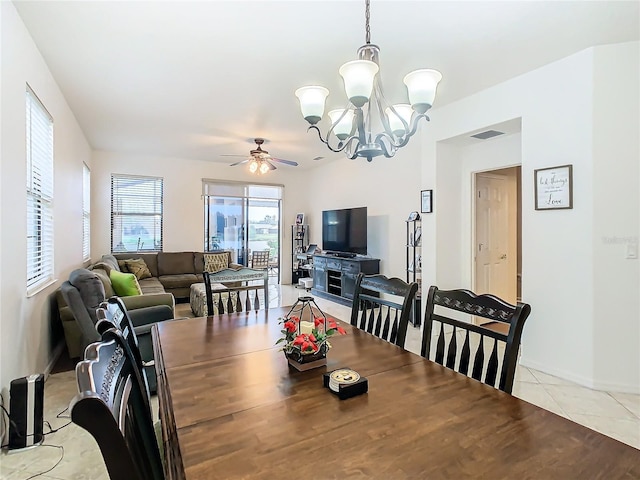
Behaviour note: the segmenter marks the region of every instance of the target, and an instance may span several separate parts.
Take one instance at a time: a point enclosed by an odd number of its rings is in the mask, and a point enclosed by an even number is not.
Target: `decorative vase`
[[[295,351],[290,353],[285,353],[288,363],[298,371],[304,371],[326,365],[327,361],[326,355],[328,349],[326,344],[322,344],[318,352],[311,354],[303,354],[299,351]]]

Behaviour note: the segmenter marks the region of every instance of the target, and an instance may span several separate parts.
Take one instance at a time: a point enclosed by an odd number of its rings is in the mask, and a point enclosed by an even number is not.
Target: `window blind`
[[[83,239],[82,248],[83,260],[86,261],[90,259],[90,170],[87,165],[83,163],[83,201],[82,205],[83,215]]]
[[[283,185],[273,184],[250,184],[238,182],[221,182],[209,179],[202,179],[202,196],[252,198],[277,199],[282,199]]]
[[[27,294],[33,293],[53,279],[53,119],[31,89],[27,85],[26,98],[26,128],[27,206]]]
[[[111,246],[112,252],[145,252],[162,251],[163,199],[163,178],[112,174],[111,179]]]

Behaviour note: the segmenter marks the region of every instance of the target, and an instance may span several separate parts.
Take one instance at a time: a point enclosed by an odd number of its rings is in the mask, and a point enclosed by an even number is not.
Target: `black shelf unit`
[[[305,224],[295,224],[291,226],[292,265],[292,273],[291,282],[293,285],[297,285],[300,278],[306,278],[312,276],[312,270],[311,257],[306,254],[309,243],[309,226]]]
[[[421,325],[421,292],[422,284],[421,280],[422,266],[422,235],[421,220],[419,216],[413,220],[406,220],[406,282],[417,282],[419,287],[414,300],[411,313],[410,320],[413,326],[418,327]]]

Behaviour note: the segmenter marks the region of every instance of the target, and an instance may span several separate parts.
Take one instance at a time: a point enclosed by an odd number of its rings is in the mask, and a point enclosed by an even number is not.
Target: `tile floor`
[[[640,449],[640,395],[598,391],[592,390],[536,370],[518,367],[513,394],[526,401]],[[45,445],[22,452],[0,454],[0,480],[26,480],[39,473],[52,469],[35,478],[49,480],[108,480],[108,476],[98,449],[92,437],[79,427],[71,424],[45,437]],[[68,418],[57,418],[58,414],[65,409],[76,392],[74,372],[70,371],[50,375],[45,384],[45,418],[54,430],[68,423]],[[270,306],[289,305],[306,292],[288,286],[270,285]],[[315,298],[320,308],[342,319],[349,319],[350,308],[319,298]],[[419,329],[409,327],[406,345],[407,349],[418,353],[421,339]],[[180,315],[190,314],[188,304],[179,304],[176,311]],[[157,398],[154,396],[154,408],[157,416]],[[64,457],[61,449],[54,446],[64,446]],[[65,411],[61,416],[69,414]]]

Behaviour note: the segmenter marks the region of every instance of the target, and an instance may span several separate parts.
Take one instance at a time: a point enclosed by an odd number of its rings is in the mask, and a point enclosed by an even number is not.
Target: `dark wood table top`
[[[181,456],[180,475],[187,479],[282,478],[308,478],[457,479],[461,478],[576,479],[640,479],[640,451],[564,418],[450,370],[347,325],[348,335],[332,337],[327,366],[303,372],[292,369],[275,343],[281,334],[277,319],[289,310],[281,309],[163,322],[154,327],[154,344],[159,380],[161,418],[171,420],[175,438],[165,439]],[[322,386],[322,373],[348,366],[369,379],[369,393],[342,401]]]

